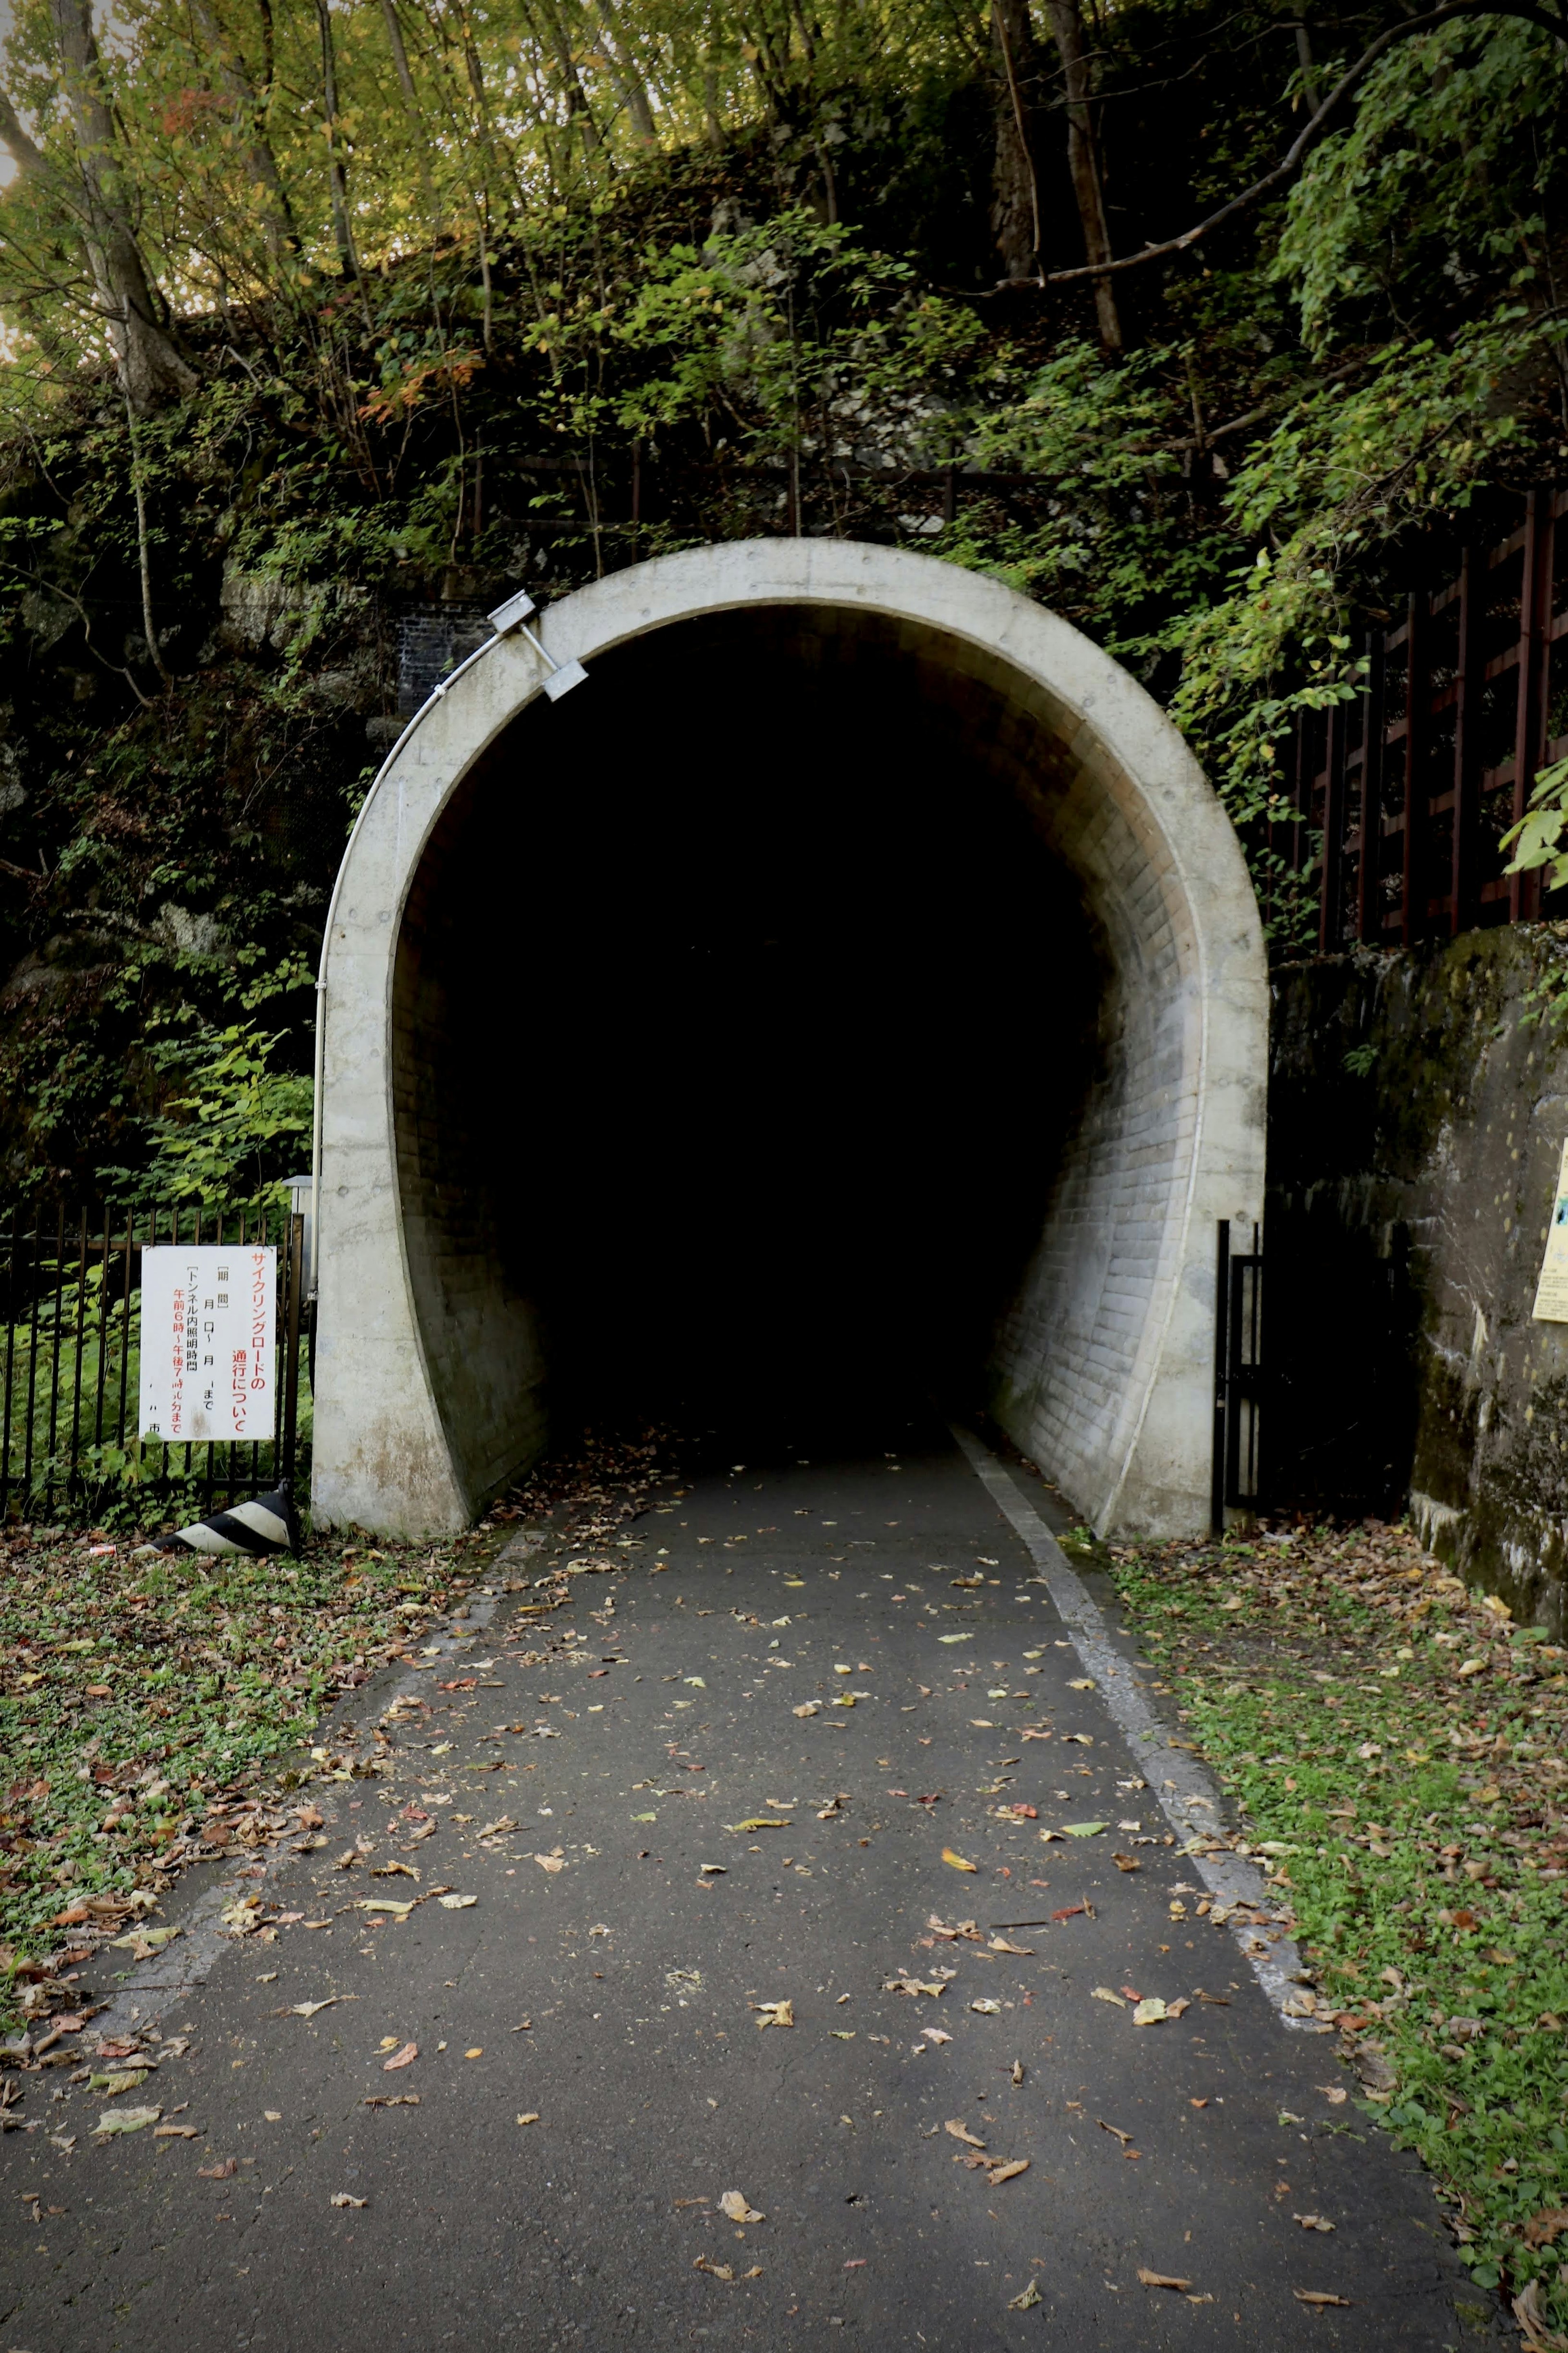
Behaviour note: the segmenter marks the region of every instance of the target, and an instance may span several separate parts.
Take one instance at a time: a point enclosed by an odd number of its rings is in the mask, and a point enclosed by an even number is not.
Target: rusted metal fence
[[[0,1216],[0,1520],[15,1513],[47,1517],[63,1509],[98,1508],[103,1499],[130,1492],[151,1495],[195,1492],[205,1508],[294,1482],[299,1457],[304,1219],[285,1211],[252,1206],[214,1210],[164,1205],[89,1209],[29,1201]],[[142,1254],[144,1247],[175,1243],[239,1244],[266,1242],[278,1247],[277,1365],[278,1428],[274,1440],[169,1444],[138,1438]]]
[[[1328,955],[1360,943],[1390,947],[1565,911],[1568,892],[1543,898],[1539,872],[1506,877],[1500,837],[1522,815],[1538,770],[1568,752],[1568,488],[1530,491],[1516,527],[1501,539],[1464,549],[1456,577],[1407,596],[1403,619],[1368,634],[1366,685],[1354,701],[1300,716],[1294,731],[1283,784],[1294,816],[1268,829],[1268,846],[1279,862],[1281,892],[1316,882],[1317,950]]]

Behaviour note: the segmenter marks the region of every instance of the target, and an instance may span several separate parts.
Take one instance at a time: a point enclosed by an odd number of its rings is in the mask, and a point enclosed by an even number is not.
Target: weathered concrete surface
[[[1568,1326],[1531,1321],[1531,1313],[1568,1115],[1568,1043],[1550,1023],[1523,1023],[1529,991],[1562,964],[1558,927],[1516,925],[1398,955],[1358,953],[1277,974],[1271,1054],[1268,1317],[1272,1361],[1290,1377],[1277,1425],[1287,1492],[1343,1506],[1360,1500],[1398,1509],[1407,1490],[1424,1538],[1471,1581],[1503,1595],[1521,1619],[1563,1632],[1568,1556]]]
[[[631,638],[668,631],[670,713],[701,688],[679,660],[679,628],[719,614],[806,609],[849,659],[859,643],[901,664],[900,691],[970,719],[972,789],[1014,792],[1076,883],[1105,962],[1101,1066],[1056,1176],[1037,1245],[998,1334],[991,1378],[996,1417],[1101,1530],[1194,1532],[1207,1514],[1215,1220],[1255,1218],[1261,1201],[1267,985],[1256,905],[1230,824],[1177,733],[1140,686],[1068,625],[995,583],[929,559],[850,543],[771,541],[695,551],[616,574],[552,609],[544,629],[552,654],[588,662],[590,681],[556,709],[540,704],[542,665],[521,638],[509,638],[479,659],[409,729],[375,783],[345,856],[326,934],[321,1220],[321,1263],[313,1499],[318,1521],[407,1532],[458,1526],[542,1443],[545,1363],[536,1303],[512,1271],[499,1216],[479,1179],[486,1138],[477,1088],[471,1118],[441,1111],[428,1082],[466,1047],[447,978],[463,898],[447,879],[481,854],[479,765],[495,746],[511,795],[566,793],[591,769],[592,664]],[[1017,1008],[1021,1068],[1053,1081],[1052,1005]],[[562,888],[561,877],[522,874],[519,894]]]
[[[573,1650],[504,1616],[419,1681],[430,1716],[397,1725],[388,1772],[310,1791],[335,1811],[330,1847],[238,1883],[302,1919],[230,1947],[186,1998],[127,1993],[189,2047],[164,2059],[147,2094],[197,2138],[91,2143],[103,2097],[26,2075],[25,2130],[0,2140],[4,2344],[27,2353],[166,2353],[170,2346],[326,2353],[441,2347],[785,2348],[807,2341],[972,2353],[1037,2347],[1429,2353],[1501,2341],[1489,2301],[1469,2284],[1422,2172],[1334,2089],[1356,2088],[1330,2042],[1283,2029],[1225,1929],[1169,1913],[1194,1879],[1155,1803],[1158,1750],[1128,1750],[1005,1516],[938,1432],[899,1430],[897,1456],[716,1473],[649,1518],[637,1570],[579,1580]],[[478,1900],[372,1929],[357,1901],[444,1886]],[[1097,1985],[1193,2000],[1180,2018],[1140,2029]],[[1024,1952],[933,1937],[930,1915],[976,1919]],[[994,2186],[946,2123],[1029,2170]],[[1039,1830],[1093,1818],[1140,1828],[1042,1845]],[[756,2003],[792,2000],[794,2027],[758,2031]],[[737,2226],[717,2210],[733,2189],[764,2219]],[[351,1704],[368,1726],[390,1696],[385,1681]],[[889,1990],[896,1975],[934,1984],[956,1972],[939,1996]],[[358,1835],[373,1852],[346,1873],[332,1860]],[[1136,1839],[1137,1875],[1115,1869],[1110,1849]],[[1093,1745],[1024,1739],[1051,1725]],[[369,1876],[393,1858],[423,1878]],[[386,2044],[420,2054],[389,2075]],[[1296,2289],[1346,2299],[1308,2311]],[[1139,2266],[1191,2285],[1148,2287]]]

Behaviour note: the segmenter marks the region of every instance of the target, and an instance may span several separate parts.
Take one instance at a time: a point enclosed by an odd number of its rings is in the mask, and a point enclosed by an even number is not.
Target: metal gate
[[[1253,1225],[1251,1250],[1233,1253],[1231,1221],[1220,1220],[1217,1229],[1215,1399],[1210,1527],[1216,1537],[1223,1535],[1226,1509],[1259,1507],[1263,1493],[1262,1418],[1264,1388],[1262,1298],[1264,1264],[1259,1227]]]
[[[299,1467],[304,1218],[257,1205],[204,1210],[174,1204],[90,1210],[36,1202],[15,1206],[0,1219],[0,1339],[4,1388],[0,1409],[0,1521],[14,1514],[51,1516],[59,1509],[99,1510],[119,1496],[196,1493],[203,1508],[294,1482]],[[274,1440],[168,1444],[137,1436],[142,1253],[145,1246],[203,1243],[269,1243],[279,1249],[277,1319],[279,1422]]]

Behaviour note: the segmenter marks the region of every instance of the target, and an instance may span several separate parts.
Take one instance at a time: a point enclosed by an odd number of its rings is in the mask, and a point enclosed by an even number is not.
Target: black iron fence
[[[1251,1250],[1233,1251],[1231,1221],[1220,1220],[1217,1230],[1215,1357],[1211,1520],[1214,1535],[1223,1535],[1227,1508],[1258,1508],[1263,1499],[1262,1424],[1264,1398],[1263,1326],[1263,1257],[1259,1229],[1253,1225]]]
[[[286,1210],[252,1205],[214,1210],[163,1205],[84,1209],[32,1201],[0,1216],[0,1520],[18,1514],[48,1517],[62,1510],[99,1510],[115,1497],[183,1495],[206,1507],[295,1482],[300,1473],[305,1219]],[[142,1252],[153,1245],[272,1245],[278,1251],[274,1364],[275,1435],[270,1440],[180,1441],[139,1436]]]

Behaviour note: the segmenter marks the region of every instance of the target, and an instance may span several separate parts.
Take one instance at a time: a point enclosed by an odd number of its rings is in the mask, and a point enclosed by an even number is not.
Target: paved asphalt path
[[[25,2113],[45,2126],[5,2138],[0,2353],[237,2348],[780,2347],[837,2333],[868,2348],[1468,2348],[1494,2335],[1418,2168],[1368,2126],[1330,2042],[1284,2029],[1226,1932],[1201,1921],[1152,1792],[1070,1648],[1024,1548],[959,1452],[934,1431],[897,1456],[714,1471],[648,1514],[628,1574],[578,1578],[574,1605],[531,1631],[497,1574],[493,1620],[432,1672],[388,1675],[352,1702],[363,1751],[395,1686],[428,1700],[401,1710],[386,1774],[325,1785],[330,1846],[269,1862],[267,1905],[332,1925],[233,1944],[160,2021],[188,2045],[152,2078],[165,2116],[197,2126],[200,2138],[90,2140],[102,2098],[28,2077]],[[478,1901],[392,1916],[338,1907],[440,1885]],[[1096,1986],[1193,2003],[1179,2020],[1140,2028]],[[948,2124],[1026,2171],[994,2184]],[[931,1915],[978,1921],[986,1940],[935,1936]],[[1103,1835],[1042,1843],[1046,1826],[1107,1822]],[[737,2224],[718,2201],[736,2189],[763,2219]],[[794,2026],[759,2025],[761,2004],[788,2001]],[[937,1995],[885,1989],[900,1974],[934,1984]],[[389,2074],[384,2045],[419,2052]],[[368,1874],[396,1859],[422,1878]],[[1141,2284],[1140,2265],[1188,2286]],[[1311,2308],[1294,2289],[1349,2299]]]

